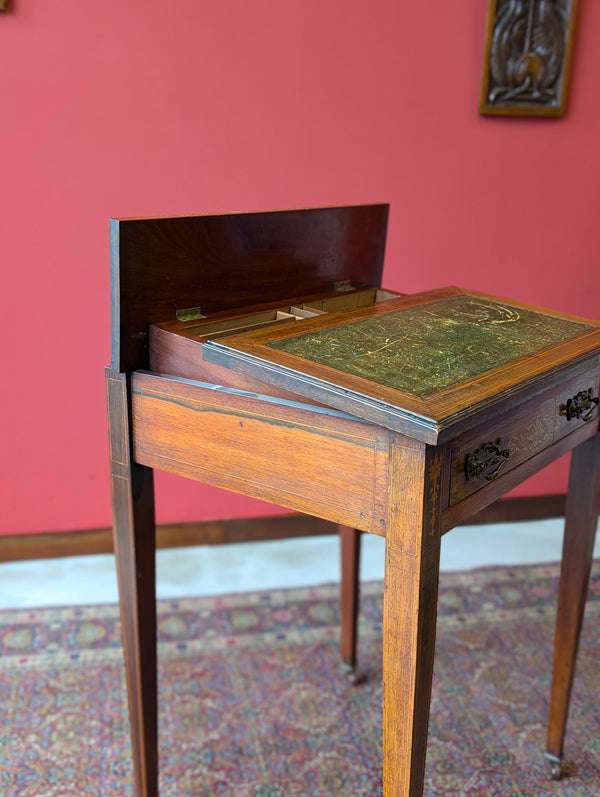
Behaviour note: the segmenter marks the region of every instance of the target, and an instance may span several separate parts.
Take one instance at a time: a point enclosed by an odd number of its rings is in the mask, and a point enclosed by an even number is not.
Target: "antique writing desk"
[[[130,220],[113,223],[113,363],[107,374],[115,535],[136,776],[142,797],[157,796],[156,689],[153,468],[162,469],[268,500],[333,521],[343,527],[342,591],[355,596],[358,530],[386,537],[383,633],[384,714],[383,719],[384,794],[388,797],[422,796],[433,663],[441,535],[562,454],[573,449],[560,588],[547,750],[555,778],[559,776],[567,713],[587,589],[598,511],[600,324],[449,287],[413,296],[394,296],[379,289],[387,213],[385,205],[179,219]],[[343,658],[353,664],[355,600],[342,601]]]

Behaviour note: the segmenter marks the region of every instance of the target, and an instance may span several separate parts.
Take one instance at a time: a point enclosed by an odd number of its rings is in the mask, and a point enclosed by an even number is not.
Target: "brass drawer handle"
[[[588,390],[579,392],[567,401],[566,405],[562,405],[560,409],[560,415],[566,415],[567,422],[574,419],[585,421],[591,421],[594,409],[599,403],[600,399],[593,396],[593,389],[589,388]]]
[[[473,478],[480,478],[484,477],[487,481],[492,481],[498,476],[501,469],[508,460],[510,456],[510,450],[501,448],[502,444],[500,437],[494,442],[487,442],[482,445],[475,451],[467,455],[465,461],[465,474],[467,481]]]

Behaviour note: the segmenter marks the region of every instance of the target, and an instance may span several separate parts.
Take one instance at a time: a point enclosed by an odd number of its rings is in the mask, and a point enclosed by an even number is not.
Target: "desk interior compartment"
[[[402,294],[372,286],[357,288],[339,283],[331,293],[319,296],[295,297],[271,307],[246,308],[230,313],[220,313],[204,317],[188,318],[194,312],[183,310],[179,315],[187,320],[176,319],[150,325],[150,368],[154,372],[215,383],[230,387],[284,397],[296,399],[295,394],[267,385],[263,382],[204,361],[203,356],[203,346],[206,341],[285,324],[300,323],[305,319],[335,312],[348,311],[396,298]],[[202,313],[198,307],[197,316]]]

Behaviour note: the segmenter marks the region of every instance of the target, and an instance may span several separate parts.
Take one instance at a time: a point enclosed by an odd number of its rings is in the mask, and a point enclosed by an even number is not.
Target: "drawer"
[[[575,430],[585,423],[598,423],[599,412],[598,405],[599,382],[598,373],[579,377],[563,383],[552,391],[547,392],[488,424],[484,424],[461,436],[451,450],[451,460],[449,494],[449,506],[453,506]]]
[[[577,428],[583,423],[597,421],[600,414],[599,407],[600,379],[597,373],[584,378],[579,377],[563,386],[556,396],[556,414],[555,439],[560,439]]]

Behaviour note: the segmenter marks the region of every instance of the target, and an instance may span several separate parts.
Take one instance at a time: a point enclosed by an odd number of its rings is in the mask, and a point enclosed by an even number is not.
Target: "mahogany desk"
[[[154,576],[154,504],[151,469],[157,468],[261,498],[386,538],[383,633],[384,718],[383,723],[384,794],[388,797],[422,796],[434,652],[441,536],[560,455],[573,450],[566,519],[547,748],[554,778],[560,777],[563,742],[598,515],[600,436],[598,432],[600,324],[452,288],[396,299],[379,290],[387,214],[385,205],[223,216],[113,222],[113,363],[107,374],[115,540],[136,776],[141,797],[158,795],[156,707],[156,646]],[[358,532],[343,534],[343,547],[356,554]],[[356,555],[341,577],[356,584]],[[342,610],[346,635],[356,606]]]

